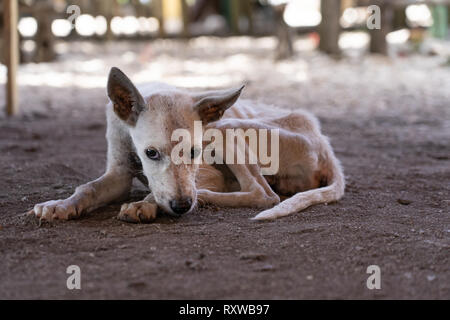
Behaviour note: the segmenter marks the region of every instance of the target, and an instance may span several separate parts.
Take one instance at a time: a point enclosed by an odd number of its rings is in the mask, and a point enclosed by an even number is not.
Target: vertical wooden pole
[[[184,37],[188,37],[190,35],[190,31],[189,25],[190,21],[189,12],[189,8],[187,4],[186,0],[180,0],[181,4],[182,15],[183,25],[183,35]]]
[[[35,35],[36,47],[37,49],[35,58],[36,62],[47,62],[55,60],[56,54],[54,49],[55,41],[55,37],[52,32],[51,28],[52,20],[51,11],[52,13],[52,3],[49,1],[41,1],[34,4],[35,13],[35,17],[38,24],[38,28],[39,32]]]
[[[9,115],[15,115],[18,111],[18,96],[16,79],[19,53],[18,46],[18,32],[17,28],[18,14],[18,0],[3,0],[4,6],[3,10],[4,16],[4,40],[5,60],[7,68],[6,100],[6,113]]]
[[[159,37],[165,37],[166,33],[165,34],[164,21],[164,15],[163,4],[163,0],[155,0],[150,3],[153,5],[153,10],[155,11],[155,15],[159,22]]]
[[[230,22],[231,30],[233,34],[239,34],[240,32],[239,24],[240,12],[240,1],[238,0],[230,0]]]
[[[390,5],[388,1],[384,0],[377,0],[372,3],[379,6],[381,10],[381,29],[374,29],[369,31],[370,36],[370,40],[369,51],[372,53],[376,53],[384,55],[387,55],[388,51],[388,47],[386,39],[387,34],[392,31],[394,13],[393,6]]]
[[[119,15],[119,6],[117,2],[118,1],[105,0],[101,0],[100,5],[100,9],[102,13],[103,15],[104,13],[107,23],[107,28],[106,32],[103,36],[103,40],[110,41],[114,39],[115,35],[112,31],[111,24],[112,19],[116,16]]]
[[[252,34],[254,33],[253,14],[253,7],[252,0],[245,0],[243,3],[243,10],[248,20],[248,29],[246,30],[248,34]]]
[[[340,32],[340,26],[339,21],[341,10],[341,0],[335,0],[331,1],[327,0],[321,0],[321,8],[322,20],[319,28],[320,38],[319,49],[324,52],[329,54],[338,55],[340,51],[338,43]]]
[[[277,26],[276,34],[278,39],[278,43],[276,51],[276,60],[286,59],[292,56],[294,53],[291,29],[284,19],[284,15],[286,4],[281,4],[279,5],[273,6],[275,18]]]

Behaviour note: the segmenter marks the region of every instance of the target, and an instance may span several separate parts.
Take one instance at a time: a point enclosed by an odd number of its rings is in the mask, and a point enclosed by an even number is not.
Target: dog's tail
[[[330,147],[328,154],[327,168],[328,174],[326,175],[327,179],[327,186],[298,193],[289,198],[272,208],[261,212],[252,219],[257,220],[267,220],[274,219],[292,214],[303,210],[312,205],[337,201],[343,196],[345,187],[345,180],[342,168],[339,161],[335,156]]]

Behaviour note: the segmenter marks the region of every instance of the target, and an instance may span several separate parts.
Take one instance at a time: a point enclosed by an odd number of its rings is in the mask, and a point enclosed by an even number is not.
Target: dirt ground
[[[104,46],[88,43],[61,45],[59,61],[50,64],[24,65],[20,67],[20,115],[10,119],[0,116],[0,299],[28,298],[79,299],[115,298],[126,299],[309,299],[314,298],[361,299],[419,298],[450,299],[450,217],[449,213],[450,189],[450,69],[440,57],[413,56],[393,59],[352,55],[337,61],[308,49],[306,40],[297,41],[298,55],[286,62],[272,62],[274,39],[231,38],[224,40],[201,38],[191,41],[161,40],[146,45],[133,42],[112,43]],[[112,65],[120,67],[136,81],[157,80],[194,88],[215,88],[247,83],[243,96],[277,104],[280,108],[306,108],[318,116],[345,170],[347,185],[345,197],[337,203],[312,207],[300,213],[271,222],[255,222],[248,219],[259,211],[252,209],[202,208],[179,219],[160,216],[155,223],[144,225],[129,224],[116,220],[120,204],[114,204],[73,221],[38,224],[37,220],[22,215],[36,203],[69,196],[76,186],[99,176],[104,171],[106,150],[104,108],[106,100],[105,84],[108,71]],[[66,269],[70,264],[81,267],[81,290],[68,290]],[[366,286],[368,265],[378,265],[381,270],[381,290],[369,290]],[[146,195],[137,183],[131,197],[136,200]],[[4,69],[0,69],[0,81],[4,81]],[[0,89],[0,101],[4,101],[4,89]]]

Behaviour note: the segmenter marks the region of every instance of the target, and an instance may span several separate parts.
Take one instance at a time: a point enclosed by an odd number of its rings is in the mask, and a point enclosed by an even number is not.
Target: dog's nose
[[[187,212],[191,209],[192,205],[192,199],[189,197],[185,198],[183,198],[176,200],[171,200],[170,202],[170,206],[174,213],[179,214],[179,215],[183,214]]]

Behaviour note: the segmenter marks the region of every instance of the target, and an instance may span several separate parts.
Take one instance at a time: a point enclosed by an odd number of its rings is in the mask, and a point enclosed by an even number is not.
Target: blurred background
[[[62,87],[60,86],[104,87],[107,69],[115,64],[131,72],[136,81],[164,80],[176,85],[192,87],[211,87],[232,85],[238,82],[266,79],[264,70],[267,66],[273,77],[280,76],[298,83],[304,82],[308,76],[308,57],[318,51],[325,53],[337,61],[343,58],[350,59],[352,65],[361,63],[366,55],[377,54],[395,59],[413,56],[439,56],[444,64],[449,64],[448,25],[448,1],[392,0],[207,0],[31,0],[9,1],[2,0],[0,23],[2,37],[0,41],[0,84],[7,83],[7,68],[3,65],[21,63],[20,73],[13,71],[11,81],[20,85]],[[374,22],[369,5],[378,5],[381,14],[377,18],[381,29],[370,30],[369,24]],[[17,113],[20,101],[11,86],[11,100],[8,113]],[[18,37],[11,46],[9,36],[17,27]],[[11,20],[11,9],[17,17],[17,21]]]

